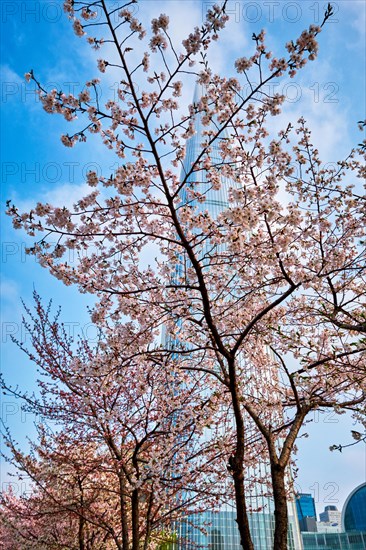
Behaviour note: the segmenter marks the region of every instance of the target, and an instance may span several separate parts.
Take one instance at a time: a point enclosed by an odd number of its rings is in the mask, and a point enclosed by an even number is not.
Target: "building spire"
[[[183,202],[188,203],[200,210],[208,210],[211,215],[215,217],[229,206],[228,196],[230,187],[237,186],[234,182],[223,176],[220,177],[221,183],[221,188],[217,190],[213,189],[212,183],[208,180],[206,171],[202,169],[194,170],[191,172],[193,164],[201,153],[202,147],[202,143],[207,139],[203,132],[212,128],[216,132],[221,124],[213,119],[209,125],[203,125],[202,120],[204,113],[197,113],[193,117],[195,133],[186,141],[186,154],[183,163],[181,175],[181,182],[185,179],[186,184],[182,189],[180,194]],[[212,166],[221,163],[220,141],[227,136],[227,132],[223,131],[221,135],[210,145],[210,151],[206,154],[211,158]],[[198,203],[187,198],[186,189],[192,182],[197,191],[205,196],[206,200],[202,203]],[[207,87],[203,84],[196,82],[193,97],[193,104],[198,104],[201,99],[207,92]]]
[[[207,89],[205,85],[201,84],[197,81],[196,81],[193,98],[193,103],[196,104],[200,101],[201,97],[205,94],[202,92],[205,92],[206,94]]]

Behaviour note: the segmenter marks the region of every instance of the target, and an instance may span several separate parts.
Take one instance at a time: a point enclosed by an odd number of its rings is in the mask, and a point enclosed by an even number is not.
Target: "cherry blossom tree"
[[[232,436],[231,426],[212,441],[201,439],[205,428],[218,414],[218,399],[209,394],[203,403],[200,388],[202,376],[187,378],[185,371],[168,355],[148,353],[155,337],[152,331],[148,340],[146,328],[139,333],[136,323],[113,324],[102,333],[94,349],[83,337],[76,346],[59,319],[59,312],[52,318],[50,306],[44,309],[39,296],[35,293],[36,311],[26,310],[30,319],[24,321],[27,333],[31,335],[32,348],[28,350],[22,342],[17,343],[38,368],[41,376],[38,382],[39,395],[25,393],[1,383],[7,393],[23,400],[27,410],[38,417],[38,442],[32,442],[29,454],[20,450],[7,430],[4,435],[9,451],[4,456],[21,474],[29,477],[35,489],[31,495],[17,500],[11,493],[3,496],[4,523],[8,531],[19,530],[18,540],[30,540],[43,547],[116,548],[123,550],[157,548],[169,538],[175,523],[186,515],[202,512],[208,505],[212,510],[225,495],[225,481],[220,464],[223,460],[222,452]],[[21,529],[16,518],[21,518]]]
[[[30,478],[33,484],[33,490],[24,495],[14,496],[11,490],[2,494],[1,501],[1,516],[0,527],[4,548],[10,549],[43,548],[117,548],[110,545],[113,540],[113,530],[116,526],[113,516],[118,512],[115,484],[106,460],[93,444],[79,442],[75,446],[75,439],[71,440],[65,433],[48,434],[44,427],[40,431],[40,444],[33,446],[30,456],[20,452],[8,436],[7,441],[13,455],[12,460],[22,475]]]
[[[246,487],[254,457],[265,455],[270,466],[275,515],[274,549],[286,549],[288,525],[286,475],[299,433],[311,410],[327,407],[359,414],[364,402],[365,342],[357,336],[365,329],[362,297],[365,293],[364,200],[358,190],[365,171],[362,162],[366,147],[361,143],[334,170],[323,166],[304,119],[299,119],[296,128],[286,122],[279,135],[270,136],[271,118],[279,114],[285,97],[269,93],[266,85],[276,77],[293,76],[318,54],[317,36],[332,13],[329,5],[321,26],[311,26],[285,45],[286,55],[277,58],[266,48],[264,31],[253,35],[254,53],[235,61],[235,76],[225,77],[213,73],[208,60],[208,51],[227,21],[225,6],[211,8],[203,25],[194,29],[178,50],[169,32],[169,18],[163,14],[153,20],[145,54],[140,47],[148,34],[127,4],[109,11],[105,0],[78,2],[67,0],[64,5],[77,37],[85,36],[94,49],[113,48],[110,59],[98,59],[99,72],[115,71],[119,78],[118,100],[101,103],[98,79],[92,78],[78,97],[44,89],[32,70],[25,77],[34,82],[45,111],[62,115],[71,123],[78,117],[79,130],[62,135],[62,141],[67,148],[88,140],[89,133],[99,134],[108,149],[113,149],[122,163],[109,178],[89,172],[87,182],[94,189],[71,210],[61,205],[39,204],[29,213],[20,213],[14,204],[8,206],[16,227],[40,237],[29,250],[52,275],[96,296],[93,321],[104,324],[110,318],[138,323],[140,332],[164,329],[169,336],[160,349],[152,348],[149,357],[179,357],[179,370],[193,377],[201,374],[205,390],[230,402],[235,438],[227,453],[227,464],[233,483],[242,548],[253,549],[249,526]],[[202,126],[201,147],[188,169],[184,163],[186,140],[194,135],[198,122]],[[205,86],[201,97],[186,108],[177,103],[184,86]],[[225,184],[230,186],[226,204],[214,217],[204,203],[219,196]],[[160,256],[147,267],[143,260],[153,244],[160,251]],[[65,256],[70,248],[80,254],[77,267],[68,264]],[[258,84],[252,84],[255,71]],[[57,237],[56,247],[49,241]]]
[[[28,455],[21,453],[11,445],[14,463],[23,476],[28,475],[33,482],[34,488],[29,494],[15,497],[10,490],[1,496],[1,514],[0,525],[1,539],[6,549],[51,548],[105,549],[132,548],[134,541],[124,542],[119,532],[121,519],[125,522],[129,537],[133,531],[130,517],[132,508],[128,503],[129,496],[127,491],[121,494],[118,479],[108,454],[101,452],[101,448],[69,438],[67,434],[63,433],[43,435],[38,446],[32,450],[41,458],[36,459],[36,454]],[[149,533],[144,533],[142,522],[146,510],[142,509],[140,519],[139,548],[160,548],[166,543],[168,549],[172,535],[169,530],[155,528],[154,523],[156,510],[150,510],[152,515]],[[120,501],[123,497],[126,501],[122,518]],[[140,509],[146,505],[143,500],[139,503]],[[149,491],[150,498],[154,491]],[[167,508],[164,514],[169,515]]]

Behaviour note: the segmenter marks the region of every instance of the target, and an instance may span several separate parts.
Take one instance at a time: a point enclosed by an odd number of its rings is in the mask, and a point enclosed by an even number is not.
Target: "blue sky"
[[[24,73],[33,69],[38,78],[50,88],[59,87],[66,92],[80,92],[86,80],[98,76],[96,57],[104,57],[102,53],[95,54],[82,39],[75,36],[66,16],[62,14],[61,0],[21,1],[2,0],[1,19],[3,28],[1,101],[2,161],[1,215],[2,219],[1,255],[2,349],[2,370],[9,381],[33,387],[35,375],[30,366],[10,341],[9,334],[20,335],[21,308],[20,297],[30,304],[34,286],[46,300],[50,298],[63,307],[63,319],[75,330],[89,323],[85,308],[91,299],[54,279],[31,258],[24,255],[24,248],[29,241],[23,233],[12,229],[10,220],[3,215],[7,198],[26,209],[38,201],[69,205],[85,191],[84,174],[93,168],[109,173],[116,160],[94,139],[67,150],[60,142],[60,134],[71,130],[65,119],[46,114],[24,80]],[[304,114],[324,162],[333,162],[345,155],[361,139],[356,122],[365,117],[365,2],[361,0],[343,0],[334,3],[334,15],[320,36],[320,56],[292,80],[276,82],[276,90],[287,95],[283,116],[274,122],[274,129],[286,126]],[[316,416],[308,430],[310,438],[299,442],[299,467],[298,488],[304,492],[314,492],[318,498],[318,513],[328,504],[336,504],[340,508],[349,492],[366,478],[366,461],[364,448],[358,446],[341,453],[329,453],[330,444],[347,442],[352,424],[348,417]],[[227,4],[231,20],[212,53],[211,60],[215,70],[232,75],[235,57],[251,54],[251,34],[265,27],[270,49],[280,55],[286,42],[295,37],[311,23],[319,23],[326,3],[314,1],[231,1]],[[200,24],[204,13],[212,2],[167,0],[159,2],[145,0],[138,5],[138,14],[145,22],[161,13],[170,15],[172,33],[176,43],[180,42],[195,24]],[[32,420],[22,415],[18,404],[7,397],[2,402],[3,417],[13,426],[19,440],[32,431]],[[119,75],[108,74],[106,84],[111,90]],[[189,102],[194,90],[186,89],[183,97]],[[2,466],[2,479],[6,479],[5,470]]]

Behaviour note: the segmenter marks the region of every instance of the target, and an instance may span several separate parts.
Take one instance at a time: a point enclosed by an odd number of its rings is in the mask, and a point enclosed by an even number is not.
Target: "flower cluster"
[[[300,69],[306,64],[307,60],[304,56],[305,52],[308,52],[308,59],[313,61],[316,57],[318,52],[318,44],[315,37],[321,32],[321,27],[316,25],[310,25],[309,30],[304,30],[294,44],[293,40],[286,44],[286,48],[290,55],[288,63],[290,70],[289,74],[292,78],[296,73],[296,69]]]
[[[93,47],[93,49],[97,50],[103,45],[104,41],[104,38],[98,39],[94,37],[88,37],[87,40],[89,44]]]
[[[35,214],[41,217],[43,217],[51,212],[52,207],[47,203],[43,204],[44,203],[37,203],[35,210]]]
[[[187,39],[183,40],[182,44],[186,50],[187,54],[194,54],[198,53],[203,43],[203,41],[200,29],[197,26],[192,34],[191,32]]]
[[[97,14],[97,12],[96,11],[92,11],[89,7],[85,7],[85,5],[82,9],[81,14],[82,18],[87,21],[92,19],[96,18]]]
[[[138,38],[141,40],[145,37],[146,33],[146,32],[142,25],[136,18],[132,18],[130,22],[130,28],[132,32],[138,33]]]
[[[181,95],[183,84],[181,81],[176,81],[178,82],[174,82],[172,86],[174,90],[173,92],[173,96],[176,97],[180,97]]]
[[[223,11],[216,3],[212,8],[207,11],[206,17],[205,26],[207,30],[213,30],[214,32],[213,39],[216,40],[218,36],[217,32],[225,27],[226,22],[229,20],[229,16],[223,12]]]
[[[283,72],[287,70],[288,66],[286,59],[282,58],[278,59],[274,57],[269,65],[270,72],[271,71],[275,71],[277,75],[278,76],[282,76]]]
[[[74,0],[65,0],[63,6],[65,12],[67,13],[72,17],[74,13]]]
[[[73,28],[76,35],[80,37],[84,36],[86,34],[80,21],[81,20],[75,19],[73,24]]]
[[[90,94],[89,90],[85,89],[79,94],[78,99],[79,97],[79,102],[83,102],[84,103],[89,102],[91,98],[90,99]]]
[[[252,67],[253,63],[253,61],[252,60],[245,57],[244,57],[237,59],[235,62],[235,69],[236,67],[238,73],[240,73],[244,72]]]
[[[99,71],[105,74],[106,68],[108,65],[108,61],[102,59],[98,59],[97,63]]]
[[[165,33],[168,29],[169,25],[169,18],[166,14],[162,14],[157,18],[153,19],[151,23],[152,31],[154,34],[158,34],[161,30]]]
[[[264,42],[265,38],[265,31],[263,28],[257,36],[254,32],[252,38],[256,43],[256,50],[254,54],[250,58],[242,57],[236,60],[235,65],[237,72],[241,73],[246,71],[250,69],[254,64],[259,64],[263,55],[267,59],[271,58],[272,54],[270,51],[266,51],[266,46]]]
[[[119,17],[124,18],[126,23],[127,22],[128,22],[130,29],[133,33],[138,33],[138,36],[141,41],[145,36],[146,32],[141,23],[142,22],[139,22],[137,18],[133,17],[131,11],[126,8],[123,8],[119,13]]]
[[[58,93],[56,89],[52,89],[49,93],[44,93],[38,92],[38,94],[42,103],[44,110],[49,113],[53,113],[57,112],[60,113],[62,112],[62,108],[60,103],[58,99],[59,99]]]
[[[100,79],[99,78],[95,78],[90,81],[87,81],[85,85],[88,87],[93,87],[97,86],[100,82]]]
[[[78,140],[78,137],[76,136],[71,137],[67,134],[63,134],[62,136],[61,134],[61,142],[62,142],[64,146],[72,148]]]
[[[155,52],[159,49],[166,50],[168,45],[166,38],[160,33],[159,33],[157,34],[151,38],[150,43],[150,47],[153,52]]]
[[[201,84],[206,85],[210,83],[211,81],[212,76],[212,72],[211,69],[207,68],[206,69],[200,72],[199,74],[198,83]]]
[[[87,181],[88,185],[92,187],[96,187],[99,181],[99,179],[97,173],[94,171],[89,171],[87,174]]]
[[[148,52],[145,52],[141,63],[143,68],[143,71],[146,72],[148,71],[149,67],[150,60],[150,56]]]

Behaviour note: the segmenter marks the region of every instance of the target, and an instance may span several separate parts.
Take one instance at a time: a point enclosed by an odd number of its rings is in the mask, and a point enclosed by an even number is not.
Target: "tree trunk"
[[[148,548],[151,532],[152,530],[151,515],[154,499],[154,484],[152,484],[151,492],[149,498],[149,503],[147,512],[146,517],[146,531],[145,536],[144,547],[143,545],[144,550],[148,550]]]
[[[83,513],[84,515],[84,498],[82,481],[80,477],[81,476],[77,476],[77,481],[80,493],[80,508],[81,512],[79,516],[78,536],[78,540],[79,550],[84,550],[85,548],[84,539],[84,535],[85,519]]]
[[[275,505],[275,521],[274,544],[273,546],[274,550],[287,550],[288,522],[288,517],[287,498],[285,486],[285,468],[271,461],[271,470],[273,494]]]
[[[237,515],[237,520],[240,537],[240,542],[243,550],[254,550],[254,548],[249,527],[249,523],[244,486],[244,472],[242,459],[238,458],[236,457],[231,457],[230,464],[233,471],[233,475],[235,491],[235,496]]]
[[[83,517],[84,516],[79,516],[79,523],[78,536],[79,550],[85,550],[84,537],[84,527],[85,521]]]
[[[119,494],[120,502],[120,517],[121,521],[122,541],[122,546],[123,550],[129,550],[129,542],[128,523],[127,518],[128,520],[125,492],[125,480],[124,473],[121,469],[118,476],[119,478],[119,482],[120,496]]]
[[[245,432],[243,415],[241,410],[236,379],[235,362],[233,358],[229,363],[230,391],[232,399],[236,428],[236,445],[235,454],[229,459],[229,463],[234,482],[237,517],[237,522],[240,535],[240,542],[243,550],[254,550],[254,548],[249,527],[249,521],[245,495],[244,480],[244,454]]]
[[[140,543],[139,520],[139,489],[134,489],[132,493],[132,500],[131,498],[132,504],[132,550],[140,550]]]

